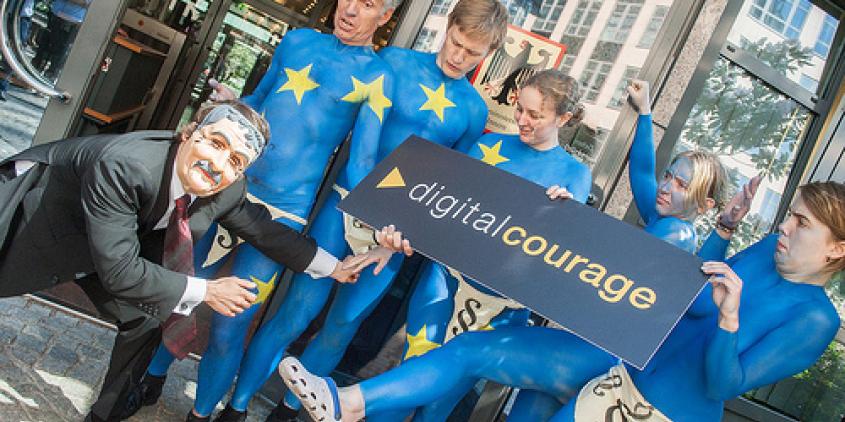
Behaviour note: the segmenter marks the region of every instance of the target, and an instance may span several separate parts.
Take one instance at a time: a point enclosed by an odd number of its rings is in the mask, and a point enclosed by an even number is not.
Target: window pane
[[[839,23],[837,19],[807,0],[772,0],[768,2],[757,0],[747,0],[744,5],[728,38],[729,42],[746,50],[750,49],[764,61],[793,81],[800,84],[802,75],[820,81],[830,46]],[[747,47],[743,45],[742,39],[748,40]],[[789,62],[789,66],[784,66],[784,59]]]
[[[817,422],[839,421],[845,411],[845,348],[840,342],[833,342],[824,353],[815,365],[799,374],[771,385],[759,388],[745,394],[746,398],[759,402],[802,421],[809,422]],[[834,303],[838,303],[841,310],[841,292],[838,301],[834,298]]]
[[[789,173],[792,168],[794,157],[810,118],[809,112],[797,103],[773,90],[760,80],[724,59],[720,59],[716,63],[685,125],[674,153],[694,149],[706,150],[717,154],[730,176],[731,194],[741,187],[744,182],[759,173],[764,176],[758,192],[773,195],[782,195]],[[764,194],[756,197],[749,213],[734,235],[731,245],[731,252],[740,250],[761,238],[772,228],[772,218],[780,202],[767,200]],[[702,240],[713,223],[713,218],[704,218],[699,221],[699,228]]]

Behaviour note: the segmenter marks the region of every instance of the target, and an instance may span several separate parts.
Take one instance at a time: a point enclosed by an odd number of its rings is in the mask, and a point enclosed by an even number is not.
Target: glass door
[[[66,137],[71,134],[83,108],[84,97],[100,64],[105,49],[123,10],[124,1],[102,0],[11,0],[3,3],[3,45],[4,55],[0,86],[0,160],[33,145]]]

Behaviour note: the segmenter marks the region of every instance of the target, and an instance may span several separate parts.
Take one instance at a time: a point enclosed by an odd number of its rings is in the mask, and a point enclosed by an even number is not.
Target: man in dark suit
[[[341,282],[354,281],[360,269],[379,258],[362,256],[340,262],[302,234],[272,220],[268,209],[247,201],[243,171],[262,153],[268,132],[266,121],[249,107],[235,102],[201,109],[192,123],[175,136],[173,132],[151,131],[70,139],[34,147],[0,163],[0,203],[6,204],[0,211],[0,296],[11,296],[47,288],[57,283],[72,280],[80,285],[104,317],[115,320],[119,329],[100,396],[86,420],[119,420],[127,391],[141,379],[153,351],[161,340],[161,324],[174,313],[186,315],[202,301],[221,314],[232,316],[248,308],[255,299],[253,283],[233,276],[209,280],[193,278],[191,239],[199,239],[215,220],[271,257],[296,271],[304,271],[315,277],[331,276]]]

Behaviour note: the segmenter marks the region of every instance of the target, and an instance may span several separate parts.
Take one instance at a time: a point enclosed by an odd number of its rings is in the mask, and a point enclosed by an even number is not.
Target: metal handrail
[[[22,6],[22,0],[0,0],[0,50],[6,62],[17,76],[25,81],[28,85],[41,92],[64,103],[68,103],[72,96],[66,91],[61,91],[41,77],[31,64],[24,60],[18,60],[23,56],[21,42],[19,38],[20,28],[20,23],[17,17]],[[10,16],[7,13],[9,3],[14,3],[13,11],[16,12]],[[8,28],[9,21],[12,21],[12,35],[10,40]]]

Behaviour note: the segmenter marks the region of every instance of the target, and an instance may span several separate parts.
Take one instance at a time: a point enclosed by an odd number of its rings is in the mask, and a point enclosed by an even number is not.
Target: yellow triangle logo
[[[394,167],[391,171],[377,186],[377,188],[386,188],[405,187],[406,185],[404,180],[398,168],[399,167]]]

